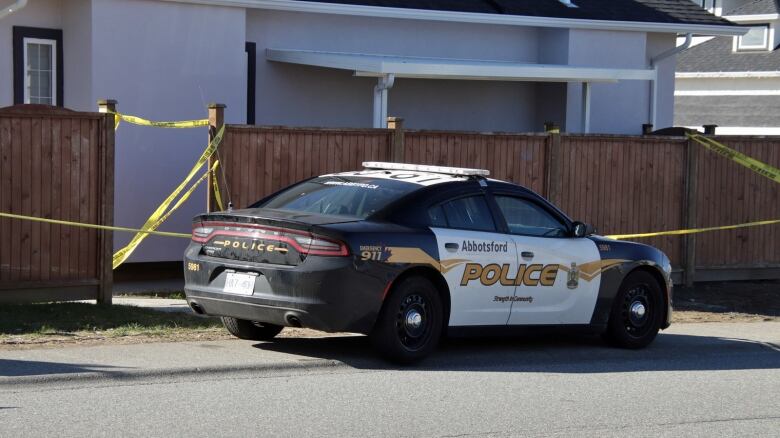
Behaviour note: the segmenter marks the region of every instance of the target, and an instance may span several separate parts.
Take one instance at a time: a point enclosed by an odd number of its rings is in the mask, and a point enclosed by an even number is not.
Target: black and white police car
[[[614,345],[627,348],[646,347],[671,320],[671,262],[661,251],[646,245],[594,236],[590,226],[574,221],[537,194],[518,185],[490,179],[486,170],[374,162],[365,162],[364,170],[325,175],[302,181],[265,198],[246,209],[199,215],[194,219],[191,243],[185,253],[186,298],[195,313],[221,316],[227,331],[242,339],[269,340],[286,326],[368,334],[379,352],[391,360],[410,363],[431,353],[443,335],[484,334],[556,326],[601,333]]]

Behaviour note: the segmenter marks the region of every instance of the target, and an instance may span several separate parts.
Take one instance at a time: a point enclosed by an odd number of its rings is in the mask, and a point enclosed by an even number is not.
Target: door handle
[[[454,251],[458,250],[459,246],[457,243],[448,242],[450,243],[445,243],[445,248],[448,250]]]
[[[529,251],[525,251],[521,252],[521,257],[524,258],[532,258],[534,257],[534,253]]]

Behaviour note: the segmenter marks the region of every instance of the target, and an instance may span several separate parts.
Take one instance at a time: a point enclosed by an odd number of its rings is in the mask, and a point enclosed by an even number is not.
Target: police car
[[[286,326],[310,328],[328,332],[355,332],[369,335],[374,346],[387,358],[407,364],[429,355],[443,335],[480,335],[550,327],[567,327],[601,333],[612,344],[627,348],[644,348],[671,322],[670,260],[654,247],[595,236],[590,226],[572,219],[537,194],[518,185],[491,179],[487,170],[375,162],[365,162],[363,170],[325,175],[302,181],[265,198],[246,209],[199,215],[194,219],[191,243],[185,253],[185,290],[188,303],[196,313],[221,316],[227,331],[242,339],[270,340]]]

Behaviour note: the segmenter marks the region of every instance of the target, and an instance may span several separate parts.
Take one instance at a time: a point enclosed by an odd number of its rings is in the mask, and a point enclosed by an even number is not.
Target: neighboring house
[[[780,135],[780,7],[777,0],[733,0],[717,7],[716,13],[722,13],[724,17],[736,23],[750,28],[744,36],[723,36],[701,39],[697,44],[678,55],[675,97],[675,126],[699,127],[705,124],[718,125],[717,134]]]
[[[638,134],[647,122],[661,128],[672,125],[676,36],[680,34],[735,35],[743,31],[686,0],[345,0],[337,1],[239,0],[0,0],[0,6],[15,5],[0,14],[0,106],[39,101],[81,110],[95,110],[97,98],[117,98],[119,111],[159,120],[203,118],[207,101],[227,103],[226,122],[300,126],[353,127],[384,126],[385,115],[405,117],[408,128],[516,132],[539,131],[545,121],[558,122],[564,131]],[[206,135],[202,130],[163,130],[122,125],[117,134],[115,219],[119,225],[138,226],[173,187],[202,150]],[[130,261],[178,260],[181,254],[181,245],[150,237]],[[193,201],[170,219],[164,229],[188,229],[190,218],[204,206]],[[127,242],[128,236],[116,236],[116,245]]]

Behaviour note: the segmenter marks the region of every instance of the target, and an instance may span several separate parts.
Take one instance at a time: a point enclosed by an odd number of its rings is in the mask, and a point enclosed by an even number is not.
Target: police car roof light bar
[[[362,162],[363,168],[370,169],[395,170],[400,170],[424,172],[462,176],[469,176],[486,177],[490,175],[489,170],[438,166],[412,164],[388,162]]]

